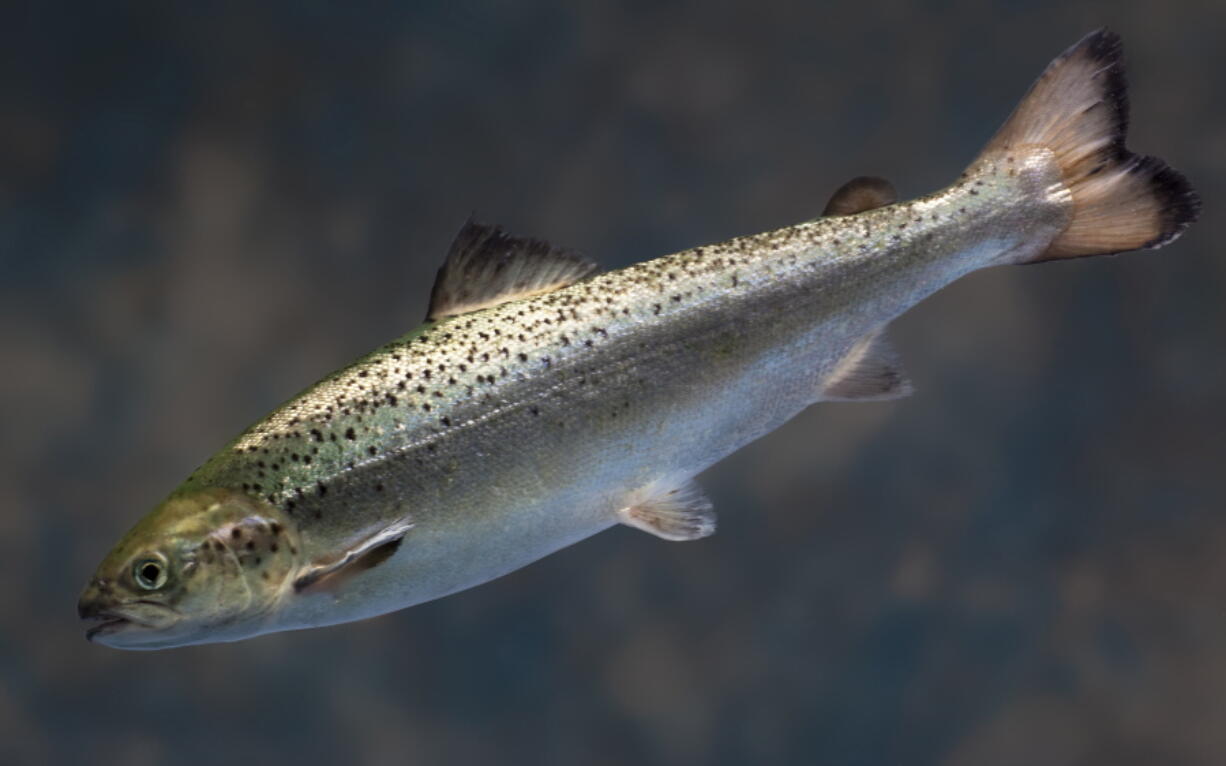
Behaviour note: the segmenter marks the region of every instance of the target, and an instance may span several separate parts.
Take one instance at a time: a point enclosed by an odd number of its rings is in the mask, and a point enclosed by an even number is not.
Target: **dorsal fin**
[[[879,177],[861,176],[852,179],[835,191],[823,212],[823,216],[837,216],[850,215],[892,204],[897,200],[897,192],[889,181]]]
[[[879,329],[862,338],[844,358],[823,384],[822,401],[856,401],[893,399],[910,395],[912,387],[901,367],[897,353],[885,338],[884,329]]]
[[[476,223],[470,219],[460,230],[452,244],[445,262],[438,273],[432,290],[427,321],[470,312],[565,287],[591,274],[598,266],[572,251],[555,248],[540,239],[512,237],[496,226]]]

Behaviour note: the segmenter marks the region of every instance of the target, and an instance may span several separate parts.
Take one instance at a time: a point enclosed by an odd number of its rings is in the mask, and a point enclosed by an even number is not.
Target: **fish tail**
[[[1072,216],[1066,228],[1032,262],[1105,254],[1162,246],[1176,239],[1198,215],[1201,200],[1188,181],[1158,158],[1133,154],[1124,146],[1128,121],[1127,88],[1123,69],[1121,40],[1116,34],[1102,28],[1086,36],[1050,64],[985,149],[981,157],[1000,152],[1020,151],[1037,146],[1051,151],[1072,201]]]

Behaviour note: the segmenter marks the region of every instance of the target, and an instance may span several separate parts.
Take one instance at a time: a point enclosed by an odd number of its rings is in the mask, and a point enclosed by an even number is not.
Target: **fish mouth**
[[[97,600],[83,600],[79,606],[79,617],[90,626],[86,631],[85,638],[90,642],[111,645],[117,640],[126,643],[139,639],[144,634],[163,631],[178,621],[178,612],[164,605],[146,601],[140,601],[111,605],[100,604]]]
[[[109,635],[125,630],[130,626],[136,623],[129,618],[113,614],[100,614],[89,619],[100,621],[86,631],[85,638],[93,643],[97,637]]]

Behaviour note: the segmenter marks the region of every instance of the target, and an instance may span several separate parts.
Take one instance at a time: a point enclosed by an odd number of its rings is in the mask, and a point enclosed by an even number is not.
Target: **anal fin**
[[[690,479],[678,480],[669,477],[665,477],[634,493],[627,505],[618,511],[619,522],[643,530],[663,539],[673,541],[696,540],[713,534],[716,527],[716,516],[711,502]]]
[[[381,564],[391,557],[399,548],[412,523],[406,520],[389,526],[361,540],[335,558],[311,563],[294,581],[294,590],[298,593],[313,593],[336,589],[358,574]]]
[[[823,384],[821,399],[829,401],[855,401],[896,399],[909,395],[912,391],[912,386],[902,369],[898,355],[884,335],[884,329],[879,329],[862,338],[843,359]]]

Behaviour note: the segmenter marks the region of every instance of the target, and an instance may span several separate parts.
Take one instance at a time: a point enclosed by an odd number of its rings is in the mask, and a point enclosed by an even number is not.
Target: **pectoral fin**
[[[294,591],[300,593],[313,593],[336,589],[357,574],[375,567],[389,559],[398,549],[413,523],[403,520],[363,539],[337,557],[315,562],[307,567],[294,581]]]
[[[885,337],[883,330],[877,330],[861,339],[844,358],[824,382],[821,400],[847,401],[880,400],[899,398],[910,395],[912,387],[901,367],[898,355]]]
[[[666,540],[677,541],[695,540],[711,535],[716,529],[716,516],[711,502],[691,480],[678,480],[667,478],[657,481],[633,494],[629,504],[618,511],[619,522],[640,529]]]

